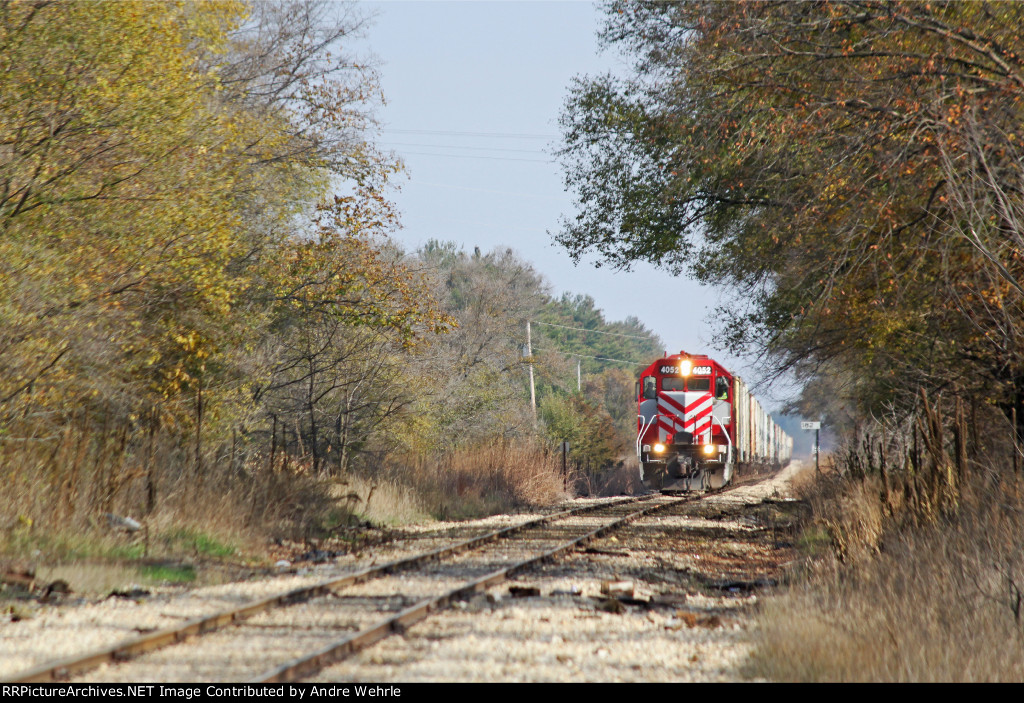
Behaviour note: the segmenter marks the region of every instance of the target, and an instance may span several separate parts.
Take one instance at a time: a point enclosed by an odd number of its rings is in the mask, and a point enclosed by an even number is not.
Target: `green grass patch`
[[[42,531],[30,532],[23,530],[10,531],[0,537],[0,553],[20,558],[41,554],[44,561],[54,564],[81,562],[117,562],[131,564],[147,557],[162,556],[173,558],[178,556],[205,557],[219,559],[237,556],[239,551],[236,546],[204,532],[185,528],[177,528],[161,533],[147,544],[142,533],[132,536],[100,534],[89,529],[79,533],[47,533]],[[168,580],[181,581],[181,577],[172,577]]]
[[[176,529],[165,534],[164,538],[169,548],[173,551],[184,551],[210,557],[223,558],[234,556],[238,553],[238,549],[233,545],[221,541],[205,533],[189,529]]]
[[[831,549],[833,542],[831,535],[826,529],[818,526],[810,526],[800,532],[796,545],[800,552],[806,556],[812,557],[816,557],[824,555]]]
[[[138,568],[139,575],[149,581],[163,583],[189,583],[196,580],[196,572],[193,566],[189,565],[167,565],[160,564],[156,565],[143,565]]]
[[[338,528],[356,524],[360,521],[360,516],[346,509],[340,508],[333,508],[326,511],[325,513],[314,518],[312,531],[314,535],[321,537],[325,537],[333,534]]]
[[[58,562],[86,560],[116,560],[127,561],[136,560],[144,556],[145,546],[140,543],[127,543],[87,531],[75,534],[63,533],[48,533],[40,531],[35,533],[10,533],[2,541],[2,553],[18,557],[23,557],[40,553],[47,559]]]
[[[106,558],[110,558],[123,561],[134,561],[145,557],[145,548],[143,544],[130,544],[128,545],[117,545],[110,548],[103,554],[98,555]]]

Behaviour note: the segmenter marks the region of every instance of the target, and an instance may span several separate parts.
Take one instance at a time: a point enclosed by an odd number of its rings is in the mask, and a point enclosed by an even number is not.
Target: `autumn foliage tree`
[[[908,3],[872,2],[610,3],[604,39],[636,56],[633,79],[596,78],[578,81],[563,113],[567,181],[578,197],[581,215],[566,224],[559,239],[576,257],[593,250],[620,267],[642,258],[706,281],[736,283],[736,304],[727,310],[734,344],[771,352],[779,369],[796,368],[805,378],[842,372],[862,410],[915,402],[917,388],[950,389],[999,404],[1010,417],[1024,418],[1024,385],[1021,209],[1024,199],[1020,169],[1024,88],[1024,47],[1018,30],[1024,11],[1017,3]]]
[[[433,280],[435,293],[455,328],[437,339],[412,360],[419,381],[416,420],[411,436],[417,437],[420,446],[445,451],[506,442],[525,443],[538,439],[550,449],[570,440],[569,459],[598,471],[623,458],[636,433],[634,371],[641,369],[661,350],[660,341],[635,318],[610,323],[588,295],[552,297],[549,283],[523,258],[508,248],[470,254],[452,242],[429,241],[409,261]],[[536,416],[530,406],[529,372],[532,367],[537,405]],[[526,356],[527,322],[531,324],[531,356]]]
[[[206,104],[214,88],[208,76],[195,74],[187,43],[189,35],[213,32],[229,8],[219,4],[187,16],[171,5],[154,8],[138,4],[4,3],[0,38],[4,89],[0,103],[3,158],[0,162],[1,296],[5,319],[0,398],[7,413],[49,412],[66,405],[118,403],[127,395],[170,396],[191,368],[201,364],[239,286],[226,271],[239,222],[229,194],[236,165],[228,152],[242,143],[229,115]]]
[[[296,452],[311,458],[313,471],[342,473],[365,451],[379,452],[393,447],[396,441],[383,429],[402,425],[401,414],[415,403],[420,380],[410,370],[412,351],[428,337],[449,331],[453,320],[433,304],[429,285],[397,249],[383,245],[381,240],[350,236],[354,229],[383,237],[392,217],[389,205],[378,199],[338,199],[332,205],[321,205],[314,220],[315,238],[292,244],[284,261],[277,261],[283,275],[266,300],[271,310],[262,343],[265,362],[249,386],[262,412],[258,418],[264,430],[281,422],[282,450],[291,442]]]
[[[167,465],[204,474],[208,453],[228,445],[231,457],[257,456],[275,439],[270,426],[279,420],[294,431],[287,451],[305,450],[319,470],[348,443],[379,430],[384,411],[359,415],[358,433],[344,423],[359,409],[379,404],[374,383],[352,384],[346,374],[362,374],[370,360],[394,367],[393,358],[448,325],[422,282],[385,243],[396,222],[383,190],[400,165],[368,137],[379,92],[372,67],[349,56],[345,49],[366,20],[354,5],[322,2],[56,2],[0,1],[0,359],[0,441],[8,458],[15,449],[45,465],[55,487],[67,486],[57,449],[77,443],[83,456],[112,437],[132,469],[110,486],[127,483],[160,436],[179,453]]]

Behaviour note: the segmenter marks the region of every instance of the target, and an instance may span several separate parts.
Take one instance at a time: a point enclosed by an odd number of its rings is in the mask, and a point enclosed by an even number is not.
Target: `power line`
[[[546,199],[559,200],[560,196],[518,192],[468,187],[449,184],[436,183],[412,179],[410,183],[416,186],[426,186],[451,189],[477,192],[524,197]]]
[[[651,341],[654,341],[654,337],[650,336],[642,336],[608,332],[583,328],[572,327],[550,323],[535,321],[535,324],[543,325],[553,327],[570,330],[574,330],[592,333],[623,337],[637,339],[643,339]]]
[[[503,148],[483,146],[468,146],[449,144],[431,144],[415,143],[393,142],[386,142],[385,146],[419,147],[430,148],[444,148],[479,151],[492,151],[535,154],[545,154],[548,153],[537,149],[521,149]]]
[[[405,134],[441,135],[446,136],[507,138],[518,139],[554,139],[560,135],[548,134],[526,134],[487,132],[454,131],[442,130],[418,130],[387,128],[382,128],[380,131],[388,133]]]
[[[470,155],[456,154],[432,153],[423,152],[407,151],[402,150],[401,155],[407,154],[449,157],[494,160],[529,162],[552,164],[556,162],[552,160],[533,159],[506,157]]]
[[[566,356],[592,359],[602,361],[606,361],[634,365],[641,365],[643,362],[620,360],[604,357],[583,355],[565,351],[552,349],[533,347],[534,351],[548,351],[562,354]]]

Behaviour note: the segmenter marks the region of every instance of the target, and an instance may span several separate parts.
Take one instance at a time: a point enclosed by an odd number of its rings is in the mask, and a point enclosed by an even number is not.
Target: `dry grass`
[[[389,481],[412,491],[417,497],[418,505],[436,519],[462,519],[503,512],[522,506],[552,504],[567,497],[564,478],[561,473],[560,457],[539,445],[527,442],[519,443],[508,442],[463,449],[445,455],[395,457],[390,459],[376,475],[378,480]]]
[[[172,555],[190,556],[212,544],[233,545],[243,551],[260,549],[269,537],[303,537],[337,507],[328,494],[327,483],[300,473],[270,470],[258,455],[235,455],[228,446],[211,449],[197,466],[194,453],[168,437],[121,438],[89,429],[69,427],[58,437],[45,441],[3,443],[0,455],[0,554],[12,559],[28,556],[53,562],[88,559],[118,559]],[[130,536],[109,526],[106,514],[131,517],[143,523],[145,530]],[[195,535],[195,539],[182,539],[182,535]],[[215,549],[223,555],[232,549]]]
[[[618,495],[636,495],[644,493],[650,490],[642,483],[639,460],[635,455],[627,455],[610,468],[593,472],[579,472],[575,475],[573,484],[577,493],[581,495],[613,496]]]
[[[447,455],[387,460],[378,466],[341,477],[313,476],[307,462],[293,459],[271,465],[267,457],[230,446],[211,447],[197,464],[194,451],[167,436],[132,437],[68,427],[58,436],[45,441],[0,442],[0,562],[30,558],[34,562],[51,564],[135,560],[145,557],[212,555],[237,559],[246,554],[260,555],[272,539],[304,540],[333,534],[338,527],[357,527],[367,522],[382,525],[475,517],[528,505],[549,504],[566,497],[557,456],[537,445],[508,443],[458,451]],[[146,527],[132,536],[111,528],[105,514],[132,517]]]
[[[398,525],[429,521],[430,516],[422,498],[409,486],[387,477],[371,477],[353,473],[343,479],[334,481],[330,495],[342,511],[341,515],[349,515],[352,521],[365,520],[377,525]]]
[[[923,523],[905,520],[898,526],[884,515],[901,515],[885,505],[877,481],[842,481],[833,476],[817,482],[807,495],[818,523],[809,525],[807,544],[822,543],[812,537],[826,527],[834,548],[820,553],[790,592],[767,603],[759,630],[759,645],[750,664],[750,676],[784,681],[1024,681],[1024,628],[1021,590],[1024,585],[1024,554],[1019,547],[1024,530],[1024,482],[1003,471],[1000,476],[978,476],[963,485],[958,509]]]
[[[813,528],[828,533],[837,558],[841,561],[858,561],[877,553],[879,542],[883,534],[886,514],[883,503],[879,498],[882,492],[879,480],[875,477],[866,477],[862,480],[850,481],[831,470],[816,476],[808,472],[804,474],[805,480],[794,487],[797,495],[809,505],[811,515],[815,516]]]

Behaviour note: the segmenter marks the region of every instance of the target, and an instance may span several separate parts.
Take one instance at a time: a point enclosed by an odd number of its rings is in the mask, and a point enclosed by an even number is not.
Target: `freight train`
[[[776,467],[787,464],[792,455],[793,441],[775,422],[750,393],[745,383],[708,356],[691,354],[682,351],[656,360],[641,373],[636,390],[638,402],[638,429],[636,448],[645,481],[650,487],[666,491],[715,489],[728,484],[741,469],[747,467]]]

